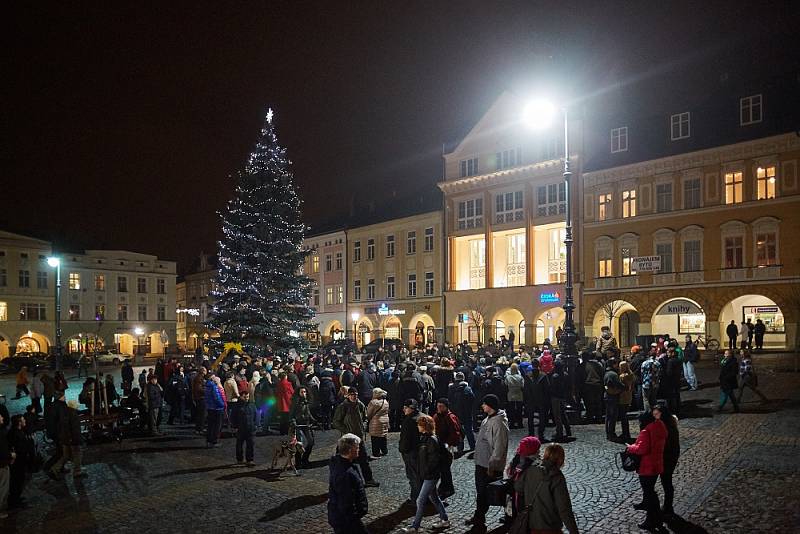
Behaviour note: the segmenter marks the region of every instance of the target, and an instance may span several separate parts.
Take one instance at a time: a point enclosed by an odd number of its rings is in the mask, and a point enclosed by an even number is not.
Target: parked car
[[[76,352],[71,352],[69,353],[62,354],[61,364],[62,368],[78,368],[80,359],[84,353]],[[49,369],[56,369],[57,356],[54,354],[49,354],[46,359]]]
[[[399,350],[405,346],[402,340],[394,338],[376,338],[369,343],[362,346],[362,351],[371,354],[376,353],[381,345],[386,351],[390,350],[392,345],[395,345],[396,349]]]
[[[29,356],[26,354],[41,354],[39,353],[18,353],[13,356],[3,359],[2,362],[6,367],[6,372],[17,373],[23,366],[28,368],[28,371],[32,371],[38,368],[45,367],[47,366],[47,362],[39,356]]]
[[[115,365],[121,365],[122,362],[126,360],[133,360],[133,355],[127,354],[119,353],[113,350],[107,350],[97,354],[97,362],[100,364],[106,364],[111,363]]]
[[[322,347],[324,353],[329,354],[332,348],[339,354],[343,354],[350,351],[356,352],[357,349],[353,340],[348,338],[349,339],[340,339],[329,342]]]

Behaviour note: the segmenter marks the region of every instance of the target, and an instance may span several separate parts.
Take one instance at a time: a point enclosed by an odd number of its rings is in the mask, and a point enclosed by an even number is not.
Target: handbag
[[[536,496],[545,480],[542,479],[533,494],[533,498],[530,504],[525,507],[517,516],[507,534],[527,534],[530,532],[529,523],[529,518]]]
[[[506,502],[506,498],[513,486],[513,482],[509,479],[503,479],[499,480],[496,480],[488,484],[487,489],[487,502],[489,506],[505,506]]]
[[[620,461],[622,469],[629,472],[634,472],[639,469],[641,460],[640,456],[629,452],[627,450],[623,450],[618,453],[618,457]]]

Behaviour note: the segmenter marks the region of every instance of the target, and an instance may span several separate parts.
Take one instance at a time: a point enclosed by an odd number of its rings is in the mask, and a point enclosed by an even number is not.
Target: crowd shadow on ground
[[[328,499],[328,493],[316,495],[303,495],[289,499],[283,502],[278,506],[267,510],[263,516],[258,521],[263,523],[274,521],[290,513],[307,508],[325,503]]]
[[[701,526],[695,524],[677,515],[673,515],[666,523],[667,527],[676,534],[708,534],[707,530]]]

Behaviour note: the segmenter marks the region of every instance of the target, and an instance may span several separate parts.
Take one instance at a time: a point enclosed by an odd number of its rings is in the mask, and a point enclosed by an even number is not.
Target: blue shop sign
[[[540,293],[539,299],[541,304],[548,303],[556,303],[560,302],[560,295],[558,291],[554,292]]]

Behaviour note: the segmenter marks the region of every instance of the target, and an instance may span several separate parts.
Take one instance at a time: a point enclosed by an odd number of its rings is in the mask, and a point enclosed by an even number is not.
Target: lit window
[[[635,270],[636,269],[632,269],[632,259],[635,255],[631,248],[626,247],[621,249],[622,271],[622,276],[628,276],[637,274]]]
[[[461,178],[476,175],[478,174],[478,157],[460,161],[460,174]]]
[[[626,151],[628,150],[628,127],[619,127],[611,130],[611,152],[614,153]]]
[[[326,289],[326,305],[332,305],[334,302],[334,290],[333,286],[328,286]]]
[[[671,138],[673,141],[690,137],[690,112],[684,112],[682,113],[671,115]]]
[[[105,305],[95,305],[95,316],[94,316],[96,321],[101,321],[105,319]]]
[[[740,98],[740,126],[748,125],[762,122],[762,95],[760,94]]]
[[[424,251],[429,252],[433,251],[434,247],[434,229],[431,227],[425,229],[424,234]]]
[[[475,239],[469,241],[470,257],[469,255],[470,279],[470,289],[481,289],[485,287],[486,278],[485,259],[485,243],[484,239]]]
[[[757,196],[758,200],[769,199],[775,198],[776,184],[776,166],[769,166],[765,168],[763,167],[757,167]]]
[[[756,234],[756,252],[757,266],[762,267],[766,266],[777,265],[777,235],[773,232],[768,233],[760,233]]]
[[[79,290],[81,288],[80,279],[80,273],[74,273],[70,272],[68,276],[69,289],[75,290]]]
[[[344,299],[343,298],[343,285],[339,284],[337,285],[336,286],[336,303],[339,304],[343,304]]]
[[[388,235],[386,238],[386,257],[389,258],[394,257],[395,253],[395,235]]]
[[[319,273],[320,261],[319,255],[314,254],[311,259],[312,261],[312,273]]]
[[[495,212],[497,224],[508,223],[523,220],[524,216],[523,207],[523,191],[517,191],[515,192],[502,193],[496,195],[496,208]]]
[[[725,174],[725,204],[734,204],[743,202],[743,176],[741,171],[737,171],[735,172],[730,172]]]
[[[0,302],[0,321],[8,321],[8,306],[6,302]]]
[[[94,277],[94,282],[95,290],[98,291],[104,291],[105,289],[105,275],[101,274],[96,274]]]
[[[483,207],[481,198],[458,202],[458,209],[457,228],[460,230],[464,229],[479,228],[483,226]]]
[[[611,193],[599,194],[598,217],[598,221],[603,221],[609,219],[611,216]]]
[[[627,218],[636,216],[636,190],[634,189],[622,191],[622,206],[623,218]]]
[[[612,267],[612,251],[609,249],[602,249],[597,251],[598,273],[598,277],[602,278],[607,277],[613,276]]]

